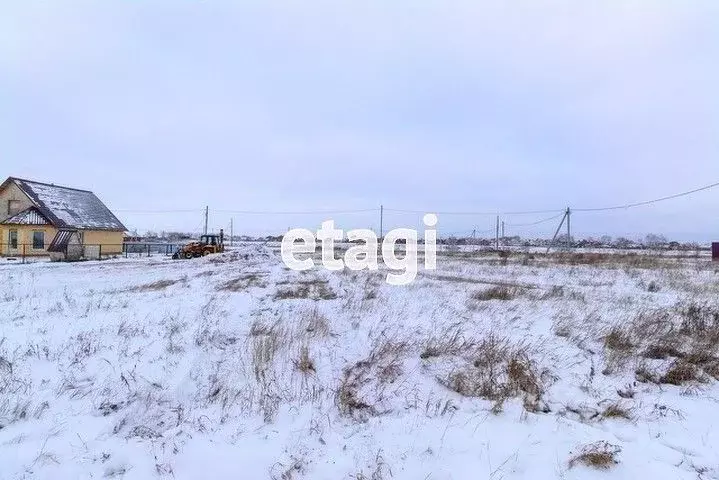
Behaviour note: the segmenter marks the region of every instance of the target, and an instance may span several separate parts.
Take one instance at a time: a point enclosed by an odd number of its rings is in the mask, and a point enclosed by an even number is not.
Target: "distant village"
[[[568,245],[566,234],[558,236],[553,245],[568,246],[575,248],[614,249],[640,250],[645,249],[679,251],[710,250],[710,245],[702,245],[697,242],[681,242],[669,240],[664,235],[650,234],[640,240],[632,240],[621,236],[615,237],[607,235],[596,238],[589,237],[582,239],[571,238],[571,244]],[[135,231],[125,236],[125,242],[148,243],[181,243],[192,239],[198,236],[187,232],[172,231],[166,232],[159,232],[148,231],[142,236]],[[450,246],[455,245],[459,246],[472,245],[483,247],[495,247],[497,238],[485,238],[466,236],[448,236],[438,239],[438,244]],[[551,238],[525,238],[518,236],[499,237],[499,245],[509,247],[550,247]],[[226,236],[226,242],[281,242],[282,235],[255,236],[245,235],[235,235],[231,238]]]

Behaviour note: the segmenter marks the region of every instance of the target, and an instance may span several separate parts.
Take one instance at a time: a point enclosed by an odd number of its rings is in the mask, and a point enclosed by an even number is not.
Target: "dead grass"
[[[472,300],[479,301],[488,301],[493,300],[508,301],[514,299],[517,295],[517,290],[514,288],[503,286],[495,286],[485,290],[475,292],[471,297]]]
[[[301,330],[312,337],[328,337],[330,333],[329,319],[316,307],[313,309],[304,311],[300,314]]]
[[[604,345],[606,349],[612,350],[618,352],[630,352],[634,346],[629,333],[619,326],[614,326],[604,338]]]
[[[458,325],[447,329],[442,335],[431,335],[424,343],[420,358],[426,360],[432,358],[444,356],[455,356],[464,354],[476,347],[477,343],[474,339],[466,338],[462,329]]]
[[[507,338],[491,334],[480,341],[473,352],[471,366],[452,370],[446,377],[436,378],[442,385],[463,396],[484,398],[501,404],[508,399],[521,395],[524,399],[525,408],[531,411],[545,410],[545,407],[540,407],[540,400],[544,392],[544,387],[539,369],[535,361],[530,357],[528,347],[511,343]]]
[[[584,265],[611,268],[655,269],[675,266],[677,265],[657,255],[630,253],[593,253],[573,252],[569,253],[562,252],[551,254],[546,256],[548,264],[554,264],[578,266]]]
[[[681,303],[672,307],[644,311],[622,324],[613,327],[602,339],[607,353],[606,360],[609,366],[604,372],[611,373],[614,367],[633,359],[640,365],[635,368],[635,374],[638,381],[679,385],[706,378],[705,374],[717,379],[719,371],[719,308],[712,304],[693,302]],[[652,371],[641,359],[656,360],[675,359],[671,365],[664,373]]]
[[[660,383],[670,384],[679,386],[685,383],[699,380],[699,372],[696,366],[683,360],[676,360],[666,373],[659,379]]]
[[[403,358],[408,350],[408,343],[384,339],[376,343],[369,356],[346,367],[335,394],[335,404],[341,413],[364,422],[370,416],[383,413],[382,405],[385,400],[385,387],[399,379],[403,371]]]
[[[627,420],[631,419],[631,413],[630,409],[624,407],[619,403],[613,403],[608,405],[601,414],[602,418],[616,419],[617,418],[627,419]]]
[[[309,349],[307,345],[303,345],[300,349],[299,356],[297,359],[293,360],[294,365],[296,369],[304,374],[311,374],[316,373],[315,365],[309,354]]]
[[[298,281],[295,285],[285,286],[278,288],[274,295],[274,300],[310,299],[315,300],[332,300],[337,298],[336,294],[329,286],[329,282],[322,280],[316,279],[312,280]]]
[[[601,441],[583,446],[578,454],[571,458],[569,462],[569,467],[572,468],[579,464],[589,467],[599,469],[608,469],[619,463],[617,456],[621,451],[621,447],[609,443],[605,441]]]
[[[186,278],[181,278],[179,279],[170,279],[160,280],[150,283],[134,287],[129,289],[129,291],[138,292],[161,291],[169,287],[177,284],[186,282]]]
[[[268,285],[264,280],[263,275],[258,273],[251,273],[249,274],[245,274],[225,282],[217,287],[218,292],[219,291],[242,292],[254,287],[259,288],[264,288]]]

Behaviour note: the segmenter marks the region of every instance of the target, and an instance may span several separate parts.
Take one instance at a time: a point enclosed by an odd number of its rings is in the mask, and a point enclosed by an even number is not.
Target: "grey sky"
[[[457,1],[267,2],[171,1],[35,2],[3,1],[0,24],[0,173],[94,190],[130,228],[200,230],[203,205],[212,207],[211,227],[224,227],[233,216],[237,232],[265,233],[293,226],[317,227],[326,216],[249,216],[217,210],[277,210],[393,208],[420,210],[502,211],[604,206],[648,199],[691,189],[719,179],[719,1],[505,2]],[[719,189],[633,211],[574,215],[573,224],[578,235],[662,233],[684,239],[719,239],[719,194]],[[492,216],[440,216],[440,229],[446,232],[492,228]],[[378,227],[378,214],[334,215],[340,227]],[[387,214],[387,226],[417,226],[420,215]],[[508,233],[551,234],[553,223],[530,229],[508,229]],[[526,223],[548,216],[506,217],[507,223]],[[136,211],[187,210],[194,212],[140,213]]]

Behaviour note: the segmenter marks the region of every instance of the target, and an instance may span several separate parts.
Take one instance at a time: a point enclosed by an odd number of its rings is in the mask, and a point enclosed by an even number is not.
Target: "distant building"
[[[77,231],[79,238],[83,245],[94,251],[98,250],[103,254],[114,254],[122,252],[123,234],[126,228],[108,208],[90,191],[10,177],[0,184],[0,254],[14,256],[23,255],[48,255],[47,249],[56,237],[59,231]]]

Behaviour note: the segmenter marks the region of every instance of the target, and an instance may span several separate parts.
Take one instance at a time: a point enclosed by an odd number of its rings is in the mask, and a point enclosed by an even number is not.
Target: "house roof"
[[[49,225],[52,223],[35,207],[30,207],[6,219],[0,223],[10,225]]]
[[[90,191],[22,179],[10,176],[0,187],[0,191],[9,183],[15,183],[28,197],[40,213],[53,225],[58,228],[70,228],[90,230],[126,231],[126,228],[102,202],[95,194]]]

